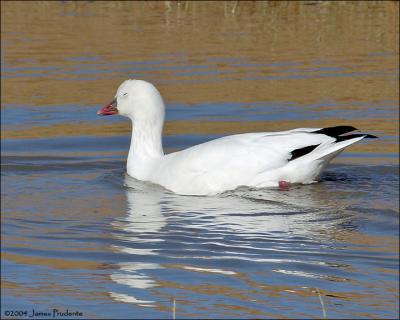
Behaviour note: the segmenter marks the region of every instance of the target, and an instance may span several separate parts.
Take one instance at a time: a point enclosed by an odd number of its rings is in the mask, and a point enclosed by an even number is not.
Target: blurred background
[[[1,1],[1,25],[2,269],[2,310],[79,310],[88,318],[172,318],[172,300],[176,300],[176,318],[213,318],[396,318],[399,312],[398,251],[399,50],[399,1],[64,1]],[[155,186],[132,181],[124,175],[130,136],[130,123],[122,117],[98,117],[95,111],[113,99],[119,83],[128,78],[147,80],[156,85],[167,105],[164,146],[167,153],[224,135],[252,131],[278,131],[301,127],[352,125],[363,131],[379,136],[378,140],[360,142],[339,156],[325,174],[322,183],[286,191],[268,190],[242,190],[215,197],[179,197]]]
[[[383,137],[379,144],[355,146],[353,150],[385,155],[396,153],[398,148],[398,5],[396,1],[380,2],[312,1],[298,2],[252,1],[248,2],[222,1],[212,3],[197,1],[168,1],[146,2],[48,1],[44,2],[3,2],[2,7],[2,85],[1,103],[3,115],[2,137],[8,139],[56,137],[54,136],[125,135],[129,130],[129,123],[121,120],[117,124],[99,120],[92,116],[93,109],[103,105],[112,99],[119,84],[126,78],[144,79],[153,83],[159,88],[168,106],[165,135],[186,134],[224,134],[249,131],[269,131],[290,129],[296,127],[350,124]],[[30,107],[44,107],[38,122]],[[69,115],[59,115],[69,109]],[[22,119],[16,113],[26,114]],[[48,117],[48,121],[42,121],[42,117]]]

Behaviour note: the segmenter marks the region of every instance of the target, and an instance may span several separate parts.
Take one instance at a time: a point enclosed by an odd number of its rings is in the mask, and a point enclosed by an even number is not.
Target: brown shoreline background
[[[335,105],[324,107],[322,101],[329,100],[355,109],[370,103],[378,104],[382,101],[394,101],[393,118],[381,118],[377,112],[376,118],[344,119],[340,114],[328,119],[273,121],[172,121],[167,122],[164,134],[227,134],[251,131],[271,131],[310,126],[317,127],[341,124],[351,124],[365,131],[396,137],[399,133],[398,113],[399,97],[398,82],[399,4],[395,1],[324,1],[277,2],[273,1],[235,2],[224,1],[216,2],[190,1],[108,2],[9,1],[1,3],[2,73],[1,108],[15,108],[20,105],[50,106],[71,105],[86,106],[103,105],[113,96],[116,88],[128,75],[122,70],[129,67],[129,62],[142,63],[145,69],[128,73],[155,83],[168,103],[184,103],[190,105],[207,102],[241,102],[250,104],[255,101],[290,102],[300,106],[316,103],[321,104],[320,110],[335,109]],[[129,135],[129,122],[100,126],[93,116],[93,124],[67,123],[26,128],[22,125],[12,129],[2,129],[2,139],[46,138],[67,135]],[[398,153],[398,138],[388,143],[356,146],[358,151]],[[317,60],[334,71],[313,70]],[[92,70],[94,75],[79,75],[79,65]],[[178,70],[187,66],[191,67],[186,75]],[[95,72],[98,67],[102,70],[97,78]]]

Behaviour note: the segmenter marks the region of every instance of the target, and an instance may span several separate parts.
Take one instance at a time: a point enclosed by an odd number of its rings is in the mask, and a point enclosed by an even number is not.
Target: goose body
[[[132,137],[127,162],[127,174],[137,179],[158,184],[178,194],[193,195],[212,195],[235,189],[240,186],[259,187],[278,187],[280,182],[308,184],[316,182],[326,165],[346,147],[364,138],[375,138],[375,136],[364,134],[347,134],[357,129],[350,126],[341,126],[326,128],[301,128],[287,131],[247,133],[227,136],[194,146],[184,150],[164,155],[162,147],[162,131],[164,120],[164,104],[160,94],[152,84],[141,80],[126,80],[119,86],[114,100],[99,111],[100,115],[122,114],[132,120]]]

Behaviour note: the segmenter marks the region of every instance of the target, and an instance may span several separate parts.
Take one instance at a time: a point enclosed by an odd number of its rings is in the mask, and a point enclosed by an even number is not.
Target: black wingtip
[[[342,135],[342,134],[346,134],[353,131],[358,130],[358,129],[352,126],[337,126],[333,127],[329,127],[317,130],[312,133],[323,134],[324,134],[329,136],[335,138],[337,142],[348,140],[354,138],[360,137],[369,138],[378,138],[377,136],[369,134],[350,134],[343,136]]]
[[[313,132],[314,133],[323,134],[336,138],[341,135],[345,133],[351,132],[357,130],[359,130],[352,126],[337,126],[333,127],[329,127],[321,129],[318,130]]]
[[[319,144],[317,145],[312,145],[301,148],[296,149],[291,151],[291,156],[289,160],[290,161],[298,158],[307,154],[311,152],[316,148],[320,145]]]
[[[369,134],[349,134],[351,135],[347,135],[336,137],[336,142],[339,142],[349,140],[355,138],[363,137],[364,138],[377,138],[379,137]]]

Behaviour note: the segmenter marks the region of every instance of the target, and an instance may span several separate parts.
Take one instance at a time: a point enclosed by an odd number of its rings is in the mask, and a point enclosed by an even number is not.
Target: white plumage
[[[132,137],[127,162],[127,173],[137,179],[158,184],[176,193],[188,195],[211,195],[234,189],[240,186],[261,187],[277,187],[280,181],[307,184],[317,181],[322,171],[330,161],[346,147],[366,137],[371,138],[376,136],[364,134],[342,135],[356,129],[349,126],[341,126],[329,128],[305,128],[271,133],[265,132],[240,134],[223,137],[176,152],[164,155],[162,147],[162,131],[164,120],[164,104],[160,94],[152,84],[141,80],[125,80],[118,89],[114,101],[102,108],[98,113],[102,115],[120,114],[132,120]]]

